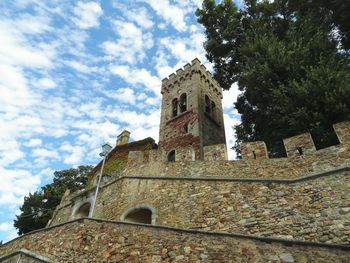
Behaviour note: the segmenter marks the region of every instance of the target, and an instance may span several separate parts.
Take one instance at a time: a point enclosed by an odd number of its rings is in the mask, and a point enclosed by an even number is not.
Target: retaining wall
[[[208,233],[196,231],[187,231],[162,227],[158,227],[88,219],[80,220],[30,233],[5,244],[0,247],[0,255],[4,256],[20,248],[24,248],[34,254],[42,256],[56,262],[77,262],[81,263],[94,262],[218,262],[283,262],[287,263],[298,262],[350,262],[350,247],[298,242],[291,242],[279,240],[249,237],[216,233]]]

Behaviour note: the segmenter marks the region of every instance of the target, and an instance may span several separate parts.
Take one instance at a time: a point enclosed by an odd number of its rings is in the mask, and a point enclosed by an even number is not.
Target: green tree
[[[245,0],[246,8],[239,11],[230,0],[225,0],[218,4],[210,0],[204,0],[202,9],[197,10],[198,21],[205,26],[207,38],[205,45],[208,60],[214,63],[215,76],[224,89],[229,89],[234,82],[238,83],[239,88],[242,93],[238,98],[235,107],[241,115],[241,123],[235,127],[237,137],[235,149],[239,152],[239,145],[241,141],[260,140],[265,141],[269,147],[271,156],[279,156],[283,154],[281,139],[290,136],[307,131],[311,132],[319,148],[337,142],[331,131],[331,124],[350,118],[350,82],[349,59],[346,52],[339,50],[339,35],[334,32],[341,29],[334,21],[335,14],[332,10],[325,8],[324,1],[276,0],[271,3],[267,1]],[[346,38],[342,37],[341,41],[345,43]]]
[[[48,221],[52,216],[54,210],[59,203],[64,193],[68,188],[71,192],[84,188],[86,184],[89,174],[92,169],[92,166],[80,166],[75,168],[64,170],[54,172],[54,177],[52,183],[42,187],[41,190],[31,193],[24,198],[24,202],[20,209],[22,214],[15,216],[14,225],[18,230],[19,235],[27,233],[31,231],[45,227]]]

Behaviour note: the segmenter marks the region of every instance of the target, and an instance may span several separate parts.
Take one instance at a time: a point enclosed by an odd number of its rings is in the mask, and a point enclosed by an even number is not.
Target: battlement
[[[310,134],[306,133],[285,139],[284,143],[288,153],[288,156],[284,158],[269,158],[267,148],[263,141],[249,142],[242,143],[241,147],[243,160],[227,160],[226,145],[222,144],[212,145],[203,147],[204,155],[203,161],[194,160],[191,145],[177,148],[175,152],[176,158],[172,161],[167,160],[167,152],[160,150],[129,152],[127,169],[125,170],[124,175],[129,176],[152,176],[156,175],[163,176],[175,176],[196,177],[200,176],[219,177],[250,178],[296,178],[317,172],[325,172],[340,167],[346,166],[350,164],[350,142],[349,138],[350,130],[350,121],[339,123],[334,125],[335,131],[339,138],[340,144],[317,150],[316,150]]]
[[[175,87],[179,87],[185,80],[191,79],[194,74],[199,74],[201,80],[208,83],[213,92],[218,93],[222,99],[222,90],[220,86],[207,69],[201,62],[198,58],[196,58],[190,62],[192,64],[188,63],[182,68],[180,68],[170,75],[162,80],[162,88],[161,93],[163,94],[171,89]]]
[[[283,139],[283,142],[287,153],[287,157],[291,157],[308,155],[312,154],[316,152],[316,148],[314,142],[310,133],[304,133],[289,138]],[[253,142],[245,142],[241,144],[241,150],[243,159],[251,159],[268,158],[268,153],[267,148],[265,142],[261,141],[255,141]],[[345,121],[333,125],[334,130],[337,136],[340,143],[343,144],[350,143],[350,121]]]

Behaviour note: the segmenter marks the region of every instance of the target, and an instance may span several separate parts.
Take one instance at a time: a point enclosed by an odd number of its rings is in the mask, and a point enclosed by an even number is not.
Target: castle
[[[101,162],[93,169],[86,189],[75,193],[66,192],[46,228],[28,233],[0,246],[0,262],[289,262],[350,262],[350,122],[335,123],[334,128],[340,144],[316,151],[311,135],[307,133],[283,140],[287,154],[286,158],[269,159],[264,142],[245,142],[241,146],[243,160],[227,161],[222,103],[222,89],[197,58],[196,59],[162,81],[162,109],[158,144],[151,138],[129,143],[130,132],[124,130],[118,137],[117,144]],[[104,172],[100,178],[100,169],[104,164]]]

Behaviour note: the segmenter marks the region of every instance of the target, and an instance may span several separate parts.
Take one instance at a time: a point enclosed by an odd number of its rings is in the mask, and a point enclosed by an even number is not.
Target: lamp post
[[[107,157],[112,148],[112,146],[107,143],[102,146],[102,151],[100,154],[101,158],[102,156],[103,158],[102,164],[96,187],[95,194],[93,201],[93,202],[89,217],[93,218],[93,213],[95,208],[97,197],[99,189],[102,176],[105,163]]]

